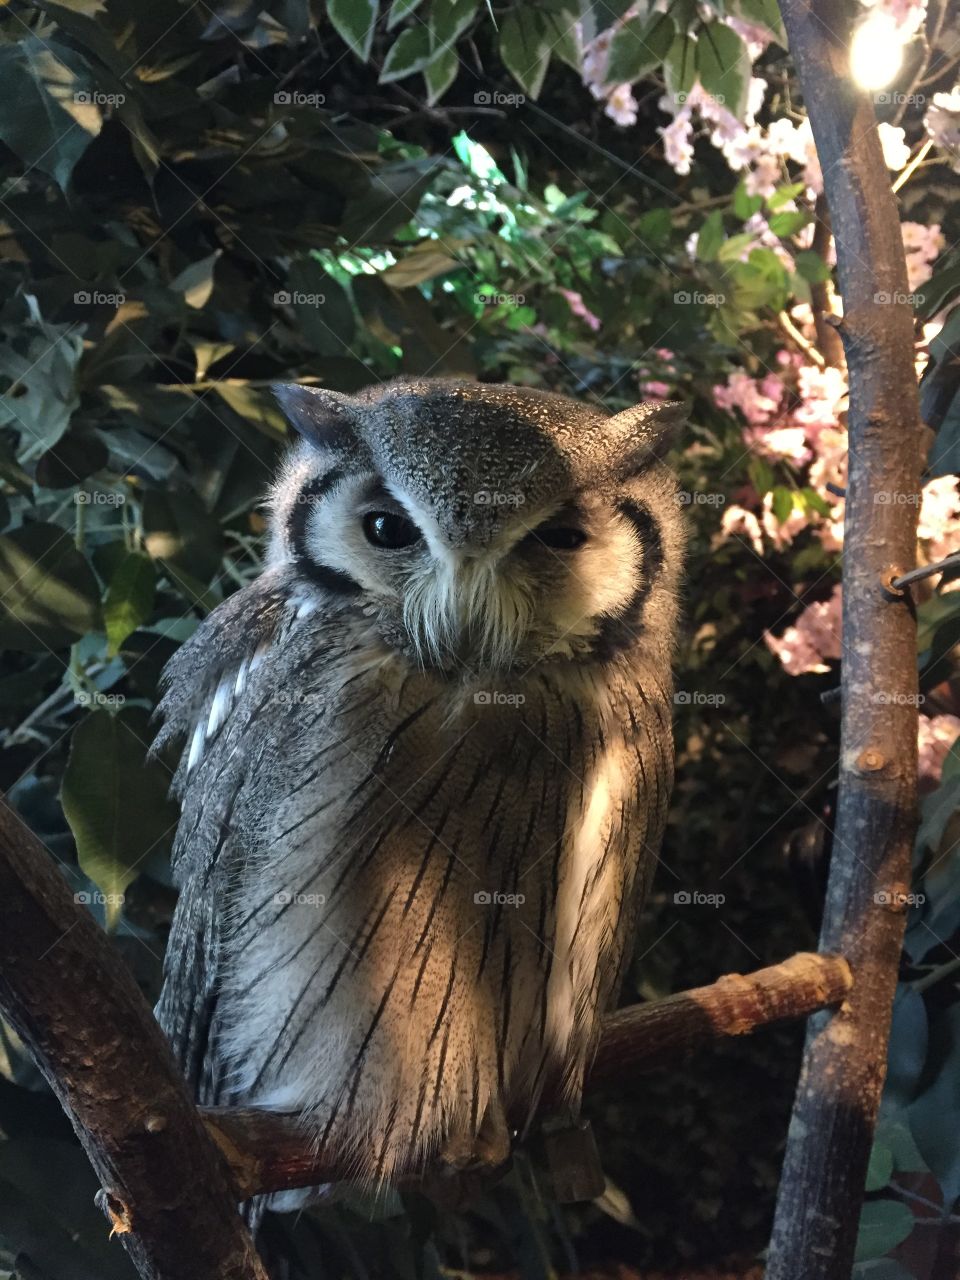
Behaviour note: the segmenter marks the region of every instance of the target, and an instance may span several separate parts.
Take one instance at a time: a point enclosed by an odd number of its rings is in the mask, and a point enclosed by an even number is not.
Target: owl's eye
[[[587,536],[583,530],[574,526],[548,526],[537,529],[530,537],[548,548],[558,551],[569,551],[576,550],[586,542]]]
[[[387,511],[371,511],[363,517],[363,530],[368,541],[376,547],[383,549],[402,549],[416,544],[422,537],[421,531],[414,522],[399,513]]]

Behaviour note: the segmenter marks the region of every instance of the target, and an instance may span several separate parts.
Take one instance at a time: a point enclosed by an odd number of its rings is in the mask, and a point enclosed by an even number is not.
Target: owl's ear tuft
[[[304,438],[313,444],[326,449],[344,448],[354,442],[352,400],[349,395],[324,388],[291,383],[276,383],[271,389],[289,423]]]
[[[652,459],[661,459],[675,443],[681,427],[689,418],[689,405],[675,401],[653,401],[641,404],[613,415],[604,423],[604,430],[625,467],[637,467]]]

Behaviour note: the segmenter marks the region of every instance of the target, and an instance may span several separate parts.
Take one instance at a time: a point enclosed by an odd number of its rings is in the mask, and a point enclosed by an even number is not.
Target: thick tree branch
[[[685,1052],[718,1039],[745,1034],[777,1021],[799,1018],[842,1001],[851,988],[851,974],[845,959],[800,953],[781,963],[746,976],[728,975],[709,986],[684,992],[658,1002],[626,1008],[609,1017],[586,1088],[629,1082],[637,1073],[674,1060]],[[204,1118],[233,1171],[238,1197],[341,1180],[345,1170],[310,1144],[296,1116],[253,1109],[204,1109]]]
[[[909,598],[883,586],[914,565],[919,478],[919,419],[913,359],[913,323],[896,201],[890,190],[871,100],[852,85],[848,54],[852,7],[827,0],[779,0],[820,159],[836,245],[844,317],[840,326],[850,379],[849,460],[844,556],[841,760],[838,814],[820,950],[845,955],[854,974],[854,989],[839,1010],[811,1019],[788,1142],[768,1262],[767,1280],[848,1280],[851,1270],[865,1175],[884,1075],[891,1009],[904,927],[916,804],[916,631]]]
[[[0,804],[0,1007],[27,1045],[68,1115],[104,1188],[98,1199],[143,1278],[153,1280],[266,1280],[266,1274],[237,1209],[229,1175],[189,1097],[162,1033],[137,986],[90,914],[78,906],[45,848],[6,804]]]

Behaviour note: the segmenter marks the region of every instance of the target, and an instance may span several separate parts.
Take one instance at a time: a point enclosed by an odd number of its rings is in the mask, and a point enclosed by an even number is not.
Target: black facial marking
[[[287,534],[300,571],[318,585],[331,592],[342,595],[356,595],[362,593],[362,586],[346,573],[315,561],[309,554],[306,544],[306,537],[309,517],[314,507],[343,477],[343,472],[337,468],[332,469],[307,483],[299,492],[288,520]]]
[[[624,499],[617,505],[618,512],[633,524],[642,553],[640,569],[641,581],[631,598],[617,615],[603,619],[593,650],[594,656],[605,661],[635,642],[643,628],[642,613],[652,586],[662,571],[664,559],[662,538],[659,525],[646,505],[629,499]]]

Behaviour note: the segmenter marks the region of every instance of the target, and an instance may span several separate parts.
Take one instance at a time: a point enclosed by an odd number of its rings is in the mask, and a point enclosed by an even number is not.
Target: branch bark
[[[811,1019],[787,1146],[766,1273],[768,1280],[846,1280],[851,1270],[867,1164],[884,1076],[891,1009],[904,928],[916,807],[916,637],[910,598],[886,591],[883,582],[911,568],[915,560],[920,454],[917,392],[913,361],[913,323],[897,209],[888,181],[871,100],[852,85],[849,66],[850,8],[824,0],[780,0],[780,7],[820,158],[836,245],[844,317],[839,327],[850,377],[849,458],[844,560],[841,759],[838,810],[821,948],[848,958],[856,985],[839,1010]]]
[[[147,1002],[90,914],[77,905],[43,845],[6,804],[0,804],[0,1006],[24,1041],[66,1111],[102,1184],[99,1201],[144,1280],[206,1280],[267,1280],[267,1275],[237,1209],[230,1175],[202,1123]]]
[[[774,1022],[801,1017],[844,1000],[853,982],[847,962],[839,957],[800,953],[783,962],[748,975],[728,975],[709,986],[688,991],[657,1002],[626,1008],[607,1018],[597,1056],[587,1081],[588,1089],[632,1079],[637,1072],[657,1067],[711,1041],[748,1033]],[[345,1170],[311,1144],[296,1116],[256,1109],[212,1108],[203,1110],[204,1120],[232,1170],[239,1200],[260,1193],[335,1182],[347,1176]]]

